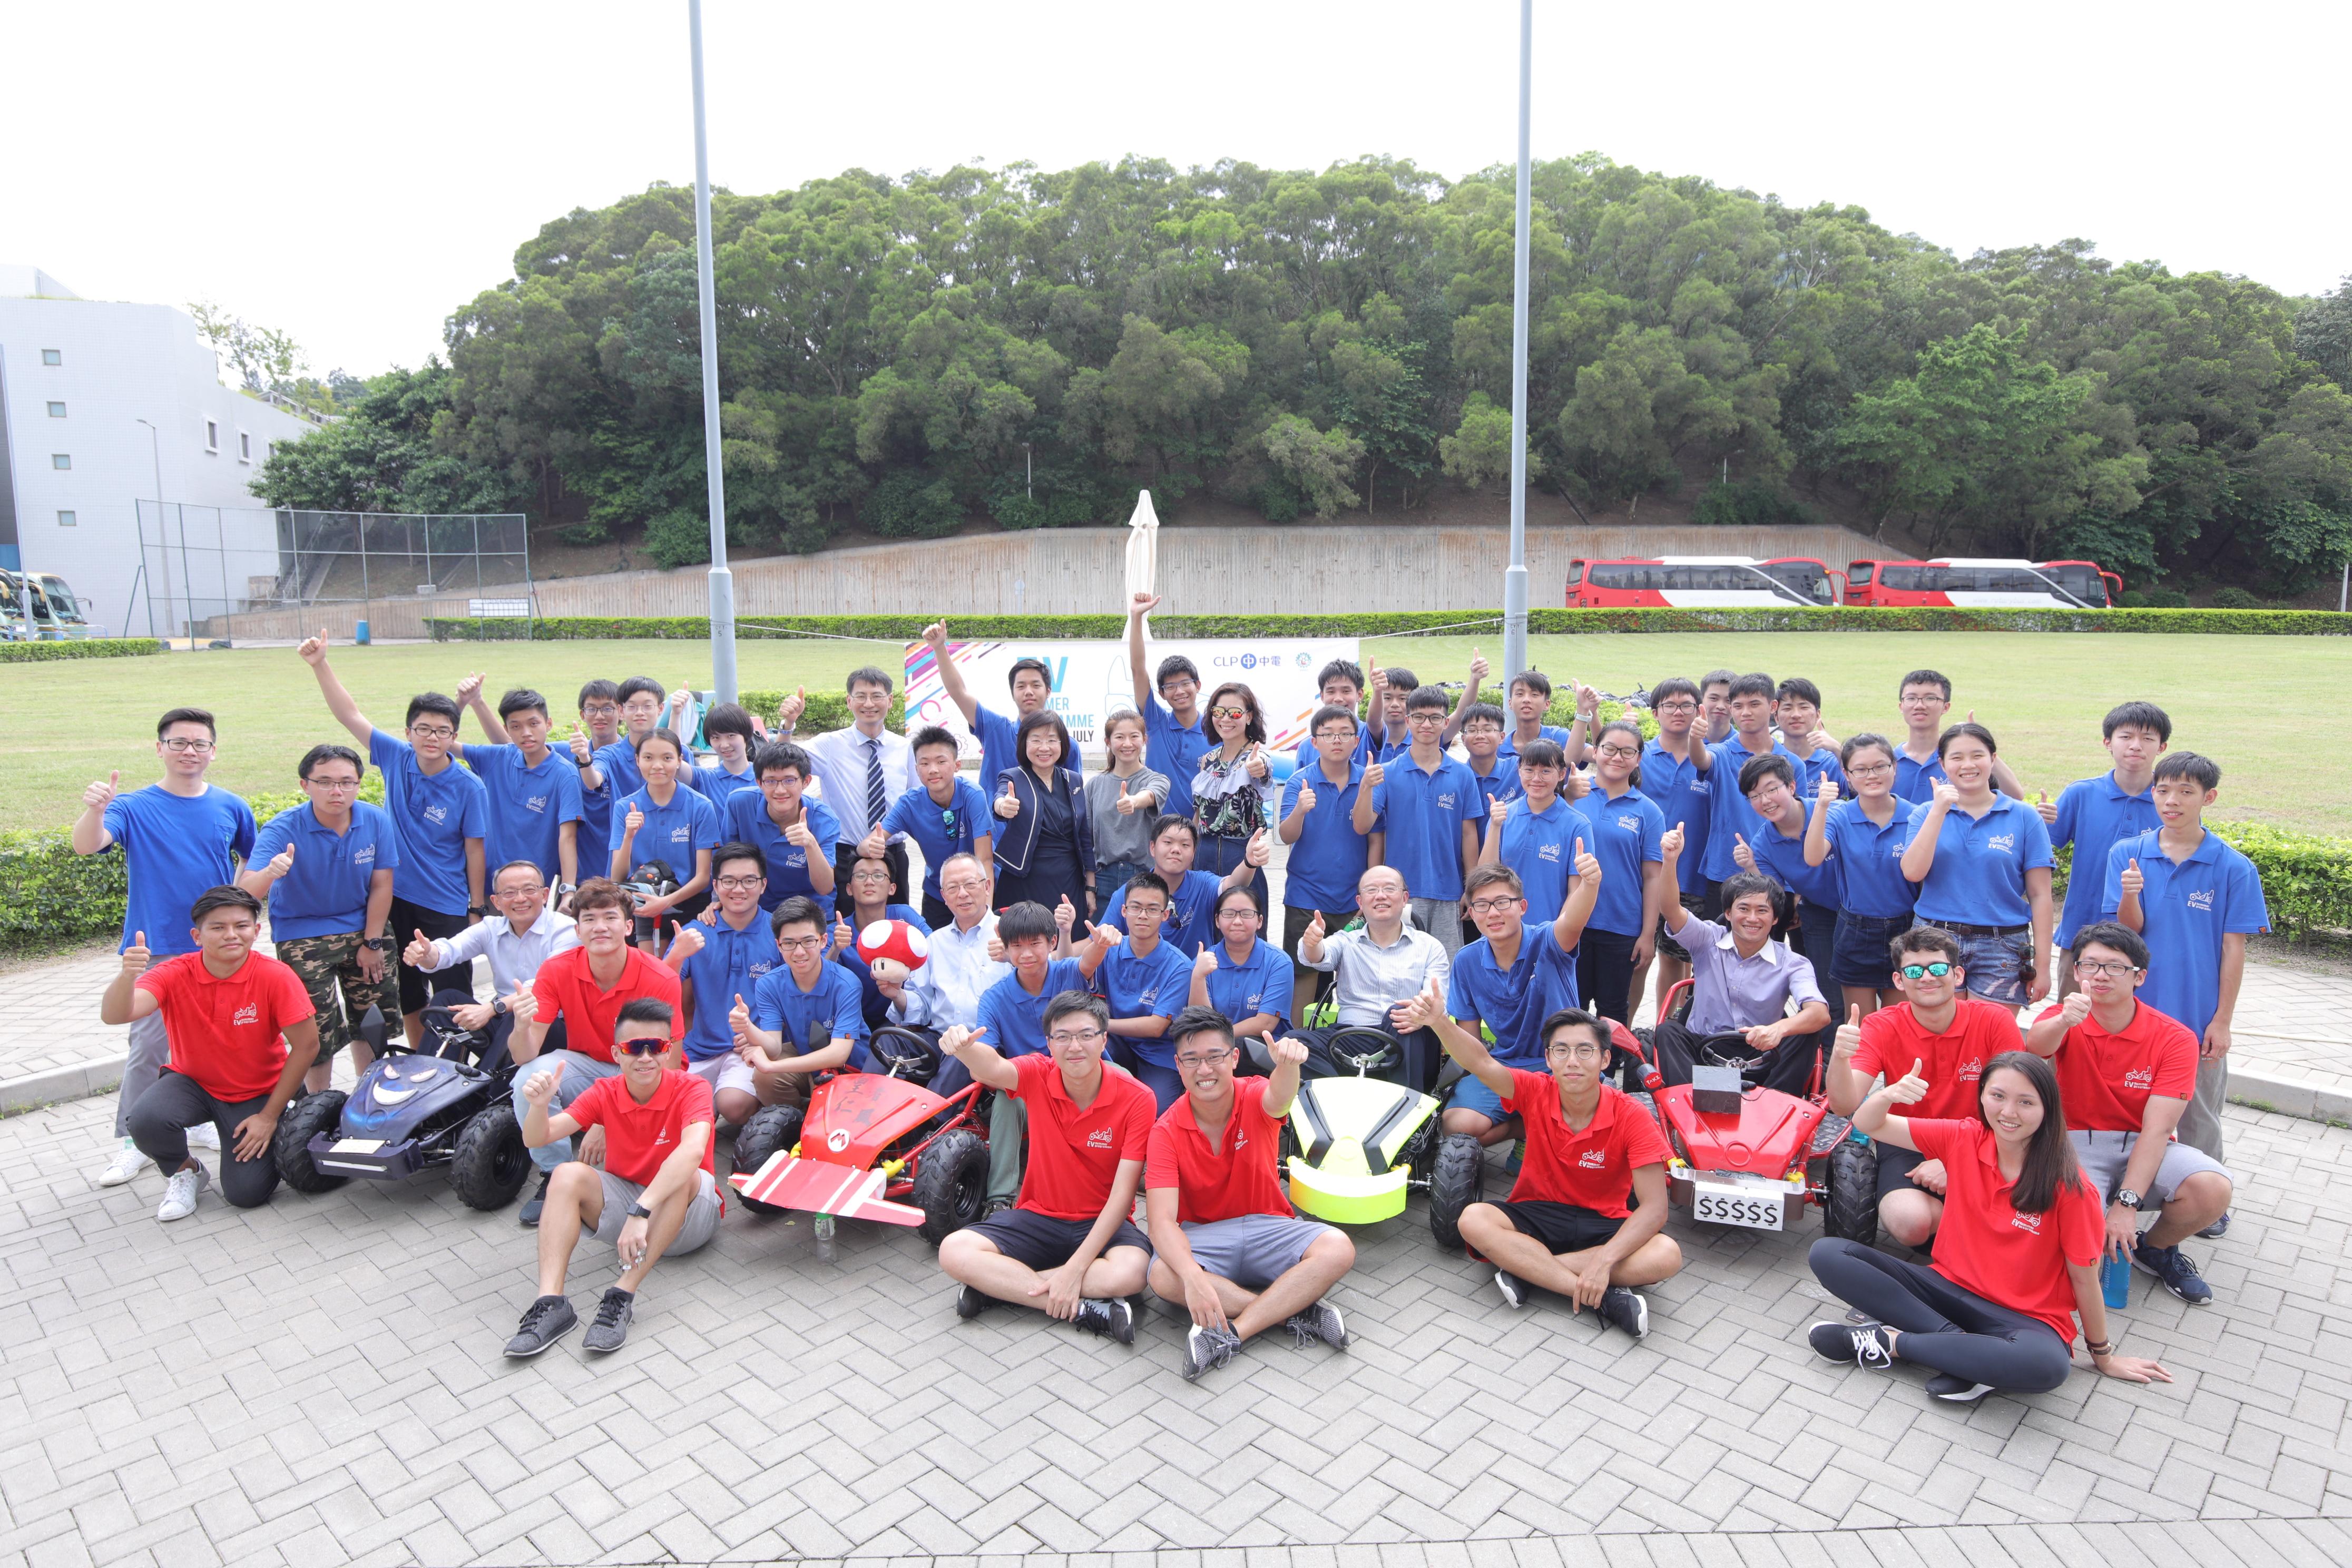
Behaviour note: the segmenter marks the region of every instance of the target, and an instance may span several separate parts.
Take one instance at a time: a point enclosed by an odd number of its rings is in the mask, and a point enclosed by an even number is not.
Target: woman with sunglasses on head
[[[1890,985],[1886,959],[1890,942],[1913,926],[1916,888],[1903,873],[1901,858],[1910,818],[1910,807],[1894,794],[1897,755],[1893,742],[1875,733],[1861,733],[1845,742],[1838,760],[1847,785],[1855,792],[1855,799],[1839,799],[1834,779],[1817,786],[1818,806],[1808,822],[1802,847],[1806,864],[1816,867],[1832,860],[1839,891],[1839,920],[1830,967],[1832,979],[1840,986],[1844,1009],[1858,1007],[1865,1014],[1895,1005],[1902,988]]]
[[[1204,713],[1217,743],[1202,756],[1192,782],[1192,816],[1199,835],[1195,868],[1221,878],[1248,861],[1252,839],[1263,832],[1279,792],[1265,743],[1266,731],[1255,695],[1246,684],[1227,681],[1212,693]],[[1261,862],[1253,870],[1247,884],[1262,916],[1266,906],[1267,886]]]
[[[1061,718],[1042,709],[1024,716],[1015,732],[1014,750],[1021,763],[1001,770],[994,783],[993,816],[998,819],[993,859],[998,873],[993,904],[1000,912],[1020,902],[1034,902],[1053,912],[1066,900],[1073,908],[1072,941],[1087,934],[1096,872],[1096,852],[1078,767],[1079,755]]]

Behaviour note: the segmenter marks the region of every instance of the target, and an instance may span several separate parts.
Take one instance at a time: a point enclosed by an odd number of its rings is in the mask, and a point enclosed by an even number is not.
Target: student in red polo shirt
[[[261,903],[240,888],[218,885],[198,895],[189,911],[196,950],[152,967],[144,931],[136,931],[100,1002],[101,1021],[119,1026],[160,1014],[169,1042],[168,1064],[131,1110],[127,1127],[136,1148],[167,1174],[166,1192],[156,1218],[167,1223],[191,1215],[211,1175],[189,1152],[186,1129],[196,1124],[216,1128],[223,1155],[223,1194],[234,1207],[255,1207],[268,1202],[280,1180],[271,1148],[279,1116],[315,1056],[319,1041],[314,1008],[299,976],[287,963],[251,952],[260,931]]]
[[[1016,1098],[1026,1115],[1028,1154],[1017,1205],[948,1236],[940,1250],[940,1267],[963,1286],[955,1306],[960,1318],[972,1319],[992,1300],[1041,1307],[1051,1317],[1130,1345],[1135,1338],[1131,1297],[1142,1289],[1150,1256],[1149,1241],[1129,1221],[1157,1106],[1151,1091],[1122,1068],[1104,1061],[1110,1018],[1104,1000],[1084,992],[1064,991],[1048,1003],[1042,1020],[1047,1050],[1006,1058],[980,1039],[983,1028],[951,1027],[940,1037],[940,1049],[966,1066],[975,1081]]]
[[[1508,1200],[1469,1205],[1459,1220],[1462,1237],[1496,1268],[1496,1282],[1507,1306],[1519,1308],[1532,1285],[1551,1289],[1639,1340],[1648,1332],[1648,1305],[1633,1287],[1654,1284],[1679,1272],[1683,1259],[1677,1244],[1661,1234],[1668,1209],[1665,1165],[1671,1152],[1653,1117],[1623,1093],[1601,1082],[1611,1054],[1607,1026],[1581,1010],[1561,1009],[1546,1018],[1540,1033],[1548,1072],[1499,1064],[1480,1040],[1458,1031],[1440,1032],[1448,1052],[1521,1120],[1527,1148]],[[1423,1005],[1444,1006],[1426,992]]]
[[[2025,1035],[2028,1049],[2053,1059],[2077,1159],[2095,1191],[2106,1199],[2106,1243],[2110,1256],[2126,1257],[2185,1302],[2208,1305],[2213,1293],[2179,1243],[2221,1218],[2231,1203],[2233,1182],[2225,1166],[2173,1135],[2196,1089],[2200,1041],[2188,1027],[2136,998],[2149,964],[2149,951],[2137,933],[2115,921],[2082,927],[2069,952],[2077,989],[2042,1015]],[[2139,1221],[2149,1207],[2157,1211],[2156,1222],[2142,1235]]]
[[[674,1019],[682,1018],[681,986],[676,971],[633,947],[634,898],[610,879],[595,878],[581,884],[574,897],[575,934],[581,945],[552,955],[542,963],[533,982],[535,1013],[527,1028],[509,1037],[509,1049],[519,1067],[512,1081],[514,1109],[519,1121],[530,1114],[525,1088],[539,1075],[560,1074],[551,1110],[562,1110],[595,1082],[619,1072],[613,1051],[617,1018],[625,1004],[643,997],[667,1003]],[[520,1223],[528,1227],[539,1224],[553,1172],[572,1152],[561,1142],[531,1150],[541,1183],[520,1211]],[[606,1135],[593,1128],[582,1141],[578,1157],[595,1163]],[[548,1033],[559,1017],[565,1019],[565,1048],[541,1054]],[[683,1023],[673,1023],[672,1042],[683,1039]]]
[[[1838,1029],[1824,1083],[1832,1109],[1852,1118],[1878,1077],[1895,1082],[1916,1059],[1930,1087],[1918,1115],[1936,1120],[1965,1120],[1974,1114],[1985,1064],[2001,1053],[2020,1049],[2021,1040],[2013,1009],[1965,994],[1961,944],[1957,937],[1938,928],[1920,925],[1890,939],[1892,981],[1906,1001],[1864,1017],[1859,1007],[1849,1007],[1849,1020]],[[1892,1238],[1914,1248],[1925,1247],[1936,1231],[1944,1205],[1945,1178],[1942,1163],[1883,1140],[1876,1143],[1878,1222]]]
[[[638,996],[621,1005],[613,1028],[619,1073],[594,1082],[559,1114],[549,1115],[559,1084],[554,1074],[537,1075],[529,1081],[522,1138],[532,1150],[555,1146],[584,1129],[606,1130],[604,1167],[572,1160],[556,1167],[538,1230],[539,1295],[527,1310],[504,1354],[520,1359],[542,1353],[579,1321],[564,1290],[569,1263],[583,1229],[614,1245],[625,1272],[604,1294],[583,1343],[588,1352],[604,1354],[621,1348],[633,1318],[635,1294],[659,1258],[696,1251],[715,1237],[724,1206],[715,1180],[713,1093],[707,1080],[674,1064],[677,1009],[665,1001]]]
[[[1929,1394],[1953,1403],[1972,1403],[1995,1389],[2033,1394],[2060,1387],[2070,1373],[2076,1315],[2095,1366],[2105,1375],[2134,1383],[2172,1380],[2156,1361],[2116,1355],[2108,1333],[2097,1268],[2103,1235],[2098,1199],[2080,1170],[2064,1131],[2056,1076],[2047,1062],[2025,1051],[2011,1051],[1986,1064],[1975,1117],[1965,1120],[1916,1120],[1890,1114],[1895,1107],[1920,1104],[1931,1090],[1919,1064],[1863,1101],[1853,1119],[1857,1131],[1942,1161],[1946,1168],[1946,1204],[1930,1267],[1905,1261],[1848,1239],[1825,1238],[1813,1243],[1808,1262],[1829,1292],[1867,1315],[1862,1322],[1821,1321],[1809,1329],[1809,1343],[1824,1359],[1884,1370],[1901,1359],[1930,1368]]]
[[[1344,1348],[1348,1339],[1340,1312],[1322,1298],[1354,1263],[1354,1244],[1335,1227],[1296,1215],[1276,1178],[1280,1128],[1298,1089],[1307,1046],[1288,1037],[1272,1043],[1272,1075],[1235,1079],[1237,1052],[1230,1022],[1213,1007],[1189,1005],[1171,1020],[1167,1033],[1186,1092],[1159,1117],[1150,1135],[1145,1180],[1148,1220],[1155,1255],[1148,1278],[1154,1292],[1191,1312],[1184,1375],[1188,1381],[1230,1360],[1242,1342],[1272,1327],[1288,1326],[1297,1341]]]

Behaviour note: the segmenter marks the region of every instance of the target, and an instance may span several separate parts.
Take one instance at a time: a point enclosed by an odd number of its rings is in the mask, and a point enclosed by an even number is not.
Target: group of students
[[[410,701],[402,736],[373,728],[332,672],[323,635],[301,645],[331,712],[362,747],[315,746],[297,768],[308,802],[257,830],[244,802],[203,782],[216,739],[208,713],[175,709],[157,727],[163,782],[131,794],[94,783],[73,843],[129,858],[122,972],[101,1007],[131,1036],[109,1186],[160,1165],[167,1221],[192,1213],[210,1174],[191,1148],[214,1133],[229,1202],[264,1203],[278,1181],[268,1142],[287,1103],[325,1079],[367,1008],[394,1001],[415,1044],[430,1006],[515,1063],[514,1108],[541,1178],[522,1213],[540,1230],[541,1289],[509,1351],[537,1354],[576,1322],[561,1282],[583,1231],[618,1245],[625,1272],[599,1306],[589,1348],[620,1344],[645,1271],[718,1234],[719,1137],[766,1104],[803,1103],[818,1074],[871,1067],[865,1042],[883,1024],[929,1031],[946,1057],[935,1087],[991,1089],[987,1215],[941,1248],[965,1315],[1006,1300],[1128,1340],[1145,1288],[1189,1310],[1188,1376],[1269,1327],[1344,1345],[1329,1289],[1354,1256],[1343,1234],[1293,1214],[1278,1185],[1276,1131],[1302,1077],[1334,1071],[1333,1032],[1369,1026],[1396,1037],[1396,1079],[1426,1090],[1455,1062],[1442,1127],[1511,1148],[1512,1197],[1473,1208],[1461,1226],[1514,1307],[1541,1285],[1639,1336],[1649,1315],[1638,1290],[1680,1267],[1663,1226],[1664,1146],[1649,1117],[1605,1084],[1611,1024],[1655,995],[1654,1056],[1669,1083],[1706,1058],[1760,1056],[1763,1081],[1803,1093],[1814,1077],[1877,1148],[1882,1224],[1935,1269],[1825,1241],[1814,1267],[1884,1328],[1832,1348],[1868,1364],[2004,1328],[1996,1310],[2065,1332],[2055,1283],[2032,1304],[2001,1295],[2014,1270],[1969,1268],[2015,1237],[1979,1236],[1995,1190],[2023,1217],[2095,1189],[2110,1217],[2097,1243],[2194,1302],[2211,1295],[2179,1242],[2228,1225],[2219,1113],[2245,934],[2264,928],[2259,878],[2202,823],[2220,770],[2170,743],[2162,710],[2126,702],[2103,725],[2113,768],[2031,805],[1981,724],[1946,724],[1950,683],[1925,669],[1900,683],[1903,738],[1829,735],[1813,684],[1719,670],[1649,691],[1655,736],[1577,686],[1570,726],[1544,724],[1554,689],[1540,671],[1516,672],[1502,708],[1481,700],[1483,660],[1455,699],[1399,668],[1335,660],[1297,754],[1277,760],[1246,684],[1212,689],[1181,655],[1150,665],[1142,595],[1128,605],[1137,707],[1106,723],[1107,766],[1087,775],[1034,659],[1011,672],[1012,715],[979,701],[942,656],[943,682],[983,750],[979,786],[961,776],[952,732],[888,731],[889,676],[853,673],[847,728],[797,740],[798,696],[768,725],[646,678],[583,686],[568,739],[534,690],[485,702],[479,676]],[[905,980],[877,978],[856,954],[856,932],[894,919],[928,933],[928,960]],[[1978,1393],[2047,1373],[2035,1356],[1937,1366]],[[1265,942],[1270,839],[1285,845],[1281,944]],[[2072,1282],[2082,1227],[2015,1222],[2016,1235],[2047,1235]],[[2072,845],[2075,874],[2053,911],[2053,849]],[[355,799],[370,762],[383,774],[383,807]],[[277,961],[256,953],[265,900]]]

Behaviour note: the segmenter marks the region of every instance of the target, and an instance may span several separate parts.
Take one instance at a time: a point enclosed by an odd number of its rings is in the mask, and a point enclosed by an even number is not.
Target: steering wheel
[[[900,1026],[886,1025],[873,1030],[866,1044],[869,1053],[884,1065],[886,1072],[917,1083],[929,1083],[942,1064],[943,1057],[936,1044],[919,1033]]]
[[[1331,1057],[1345,1068],[1363,1073],[1377,1071],[1392,1064],[1399,1055],[1400,1041],[1383,1031],[1368,1026],[1347,1026],[1335,1030],[1328,1040],[1327,1048]]]

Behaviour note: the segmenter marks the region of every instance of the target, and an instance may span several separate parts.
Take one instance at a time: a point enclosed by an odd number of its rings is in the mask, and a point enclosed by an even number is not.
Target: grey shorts
[[[757,1087],[755,1076],[750,1065],[731,1052],[699,1061],[688,1061],[687,1069],[709,1083],[714,1094],[730,1089],[737,1089],[757,1096]]]
[[[684,1225],[663,1256],[673,1257],[693,1252],[711,1241],[718,1230],[723,1205],[710,1173],[698,1171],[699,1190],[689,1205]],[[599,1170],[604,1200],[593,1237],[608,1244],[616,1244],[631,1207],[640,1200],[644,1187]]]
[[[2070,1131],[2069,1136],[2084,1175],[2104,1203],[2110,1200],[2122,1180],[2132,1152],[2141,1134],[2133,1132],[2075,1131]],[[2189,1145],[2173,1141],[2168,1145],[2149,1192],[2142,1195],[2148,1209],[2170,1202],[2183,1182],[2191,1175],[2210,1171],[2234,1182],[2226,1167]]]
[[[1209,1273],[1226,1279],[1245,1289],[1261,1290],[1297,1264],[1312,1245],[1325,1233],[1338,1234],[1333,1227],[1319,1221],[1258,1213],[1215,1221],[1189,1223],[1181,1226],[1196,1262]]]
[[[1414,921],[1442,943],[1450,956],[1458,952],[1465,942],[1459,899],[1430,899],[1414,897],[1408,901]]]

